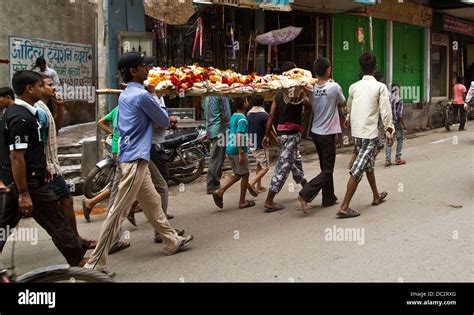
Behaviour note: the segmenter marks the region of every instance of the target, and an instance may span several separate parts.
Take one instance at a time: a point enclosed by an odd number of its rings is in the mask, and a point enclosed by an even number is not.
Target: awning
[[[258,9],[270,10],[279,11],[291,11],[290,3],[295,0],[193,0],[195,4],[210,4],[225,5],[237,7],[241,8]]]
[[[335,1],[327,0],[294,0],[290,7],[294,10],[309,12],[334,13],[338,13],[345,12],[357,9],[365,6],[368,4],[354,2],[353,0],[339,0]]]

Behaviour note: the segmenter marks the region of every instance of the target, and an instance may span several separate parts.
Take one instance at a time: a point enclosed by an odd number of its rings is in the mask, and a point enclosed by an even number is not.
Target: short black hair
[[[42,78],[40,74],[36,72],[29,70],[22,70],[24,71],[19,71],[14,74],[12,80],[12,86],[15,93],[15,94],[20,96],[23,95],[26,88],[29,85],[33,86],[35,84],[39,81],[42,81]]]
[[[361,68],[362,73],[365,75],[372,75],[373,73],[376,68],[376,57],[374,54],[366,52],[361,55],[359,59],[359,63]]]
[[[42,64],[46,63],[46,61],[44,57],[42,56],[41,56],[36,59],[36,63],[35,63],[37,67],[41,65]]]
[[[251,106],[263,106],[264,102],[264,96],[260,94],[255,94],[257,95],[254,95],[247,97],[247,100]]]
[[[0,90],[0,97],[3,97],[10,96],[14,101],[15,97],[14,90],[9,87],[1,87]]]
[[[384,74],[380,71],[376,71],[374,74],[375,79],[380,82],[382,82],[383,77],[384,79]]]
[[[245,98],[243,97],[235,97],[232,102],[234,107],[236,110],[240,110],[244,109],[245,105]]]
[[[282,73],[286,72],[295,68],[297,68],[296,64],[293,62],[284,62],[281,67],[281,69]]]
[[[324,76],[327,70],[331,65],[329,59],[327,58],[320,58],[314,61],[313,68],[314,73],[318,76]]]
[[[456,83],[461,83],[464,79],[464,77],[462,76],[457,76],[456,79]]]

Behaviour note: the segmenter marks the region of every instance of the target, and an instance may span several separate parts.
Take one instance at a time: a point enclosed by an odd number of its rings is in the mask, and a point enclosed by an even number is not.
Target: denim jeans
[[[396,135],[397,142],[396,151],[396,160],[400,159],[403,146],[403,140],[404,134],[403,129],[400,122],[394,122],[395,131]],[[391,148],[390,146],[386,146],[386,161],[391,161]]]

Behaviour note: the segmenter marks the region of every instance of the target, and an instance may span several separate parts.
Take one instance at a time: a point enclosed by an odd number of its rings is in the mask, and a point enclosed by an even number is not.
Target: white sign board
[[[93,50],[92,46],[64,42],[50,41],[48,40],[9,36],[9,56],[10,62],[9,66],[10,76],[10,82],[13,75],[16,71],[23,70],[31,70],[35,64],[37,58],[43,56],[46,61],[48,66],[56,71],[59,77],[61,86],[92,86],[93,70]]]

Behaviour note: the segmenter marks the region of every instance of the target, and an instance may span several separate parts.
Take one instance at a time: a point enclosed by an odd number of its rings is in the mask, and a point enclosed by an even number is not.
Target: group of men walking
[[[290,173],[292,173],[294,181],[302,186],[298,199],[304,212],[309,212],[309,204],[322,190],[322,206],[327,207],[335,205],[338,199],[335,194],[333,174],[336,157],[336,135],[342,132],[338,109],[346,109],[345,126],[350,125],[355,146],[346,193],[337,213],[337,218],[348,218],[357,216],[361,213],[350,208],[350,202],[365,172],[374,196],[372,205],[379,205],[387,196],[387,192],[379,192],[376,183],[374,170],[377,147],[380,141],[378,133],[379,114],[385,131],[388,148],[392,144],[395,130],[392,120],[392,108],[387,87],[374,78],[376,67],[376,57],[369,53],[363,53],[359,60],[363,77],[350,87],[347,102],[339,85],[331,79],[331,67],[329,59],[323,58],[314,61],[314,71],[317,77],[314,83],[303,88],[278,93],[274,98],[268,117],[265,121],[252,119],[253,109],[248,113],[248,120],[245,115],[247,110],[240,98],[233,99],[237,112],[230,118],[228,98],[211,98],[203,103],[210,115],[206,113],[207,125],[211,143],[210,169],[208,173],[207,190],[213,197],[217,207],[223,208],[223,192],[241,177],[245,179],[249,175],[247,152],[248,125],[257,132],[257,136],[250,134],[250,138],[257,139],[254,152],[257,162],[257,178],[260,182],[259,170],[264,163],[259,159],[259,150],[263,149],[267,157],[272,136],[275,131],[280,151],[265,202],[265,212],[274,212],[285,208],[283,204],[276,203],[274,199],[283,187]],[[314,178],[307,182],[299,149],[303,129],[301,121],[303,109],[313,111],[311,134],[319,159],[321,172]],[[220,186],[221,171],[226,152],[235,175],[224,186]],[[259,192],[245,180],[241,186],[241,195],[239,207],[254,206],[254,202],[245,200],[246,189],[255,197]],[[226,151],[223,147],[224,142],[217,140],[230,130]],[[297,67],[295,63],[285,63],[282,68],[283,72]],[[263,138],[258,134],[262,124],[265,131]],[[247,103],[256,103],[256,96],[252,96]],[[243,141],[232,141],[237,138]]]
[[[119,72],[127,86],[120,95],[117,108],[103,119],[112,123],[112,128],[102,127],[109,133],[114,134],[113,152],[118,162],[118,171],[111,187],[100,198],[104,199],[110,196],[109,209],[97,242],[83,239],[78,233],[72,203],[72,197],[61,174],[57,155],[56,124],[62,125],[62,102],[55,96],[52,79],[32,71],[21,71],[14,74],[12,82],[13,89],[0,88],[0,109],[5,109],[0,124],[0,191],[7,192],[5,205],[0,214],[0,228],[15,227],[23,215],[31,215],[52,237],[53,241],[69,263],[105,272],[109,253],[120,240],[122,223],[137,202],[154,229],[157,237],[164,245],[164,255],[172,255],[188,247],[194,236],[185,236],[183,231],[174,229],[167,220],[173,217],[166,213],[168,203],[167,170],[163,168],[162,143],[165,129],[177,122],[169,116],[163,101],[158,98],[153,86],[144,87],[150,65],[137,53],[126,53],[119,60]],[[336,155],[336,136],[342,131],[341,126],[350,127],[354,142],[354,148],[345,195],[336,214],[336,218],[352,218],[360,215],[359,211],[351,209],[350,203],[365,172],[372,191],[372,205],[379,205],[387,196],[387,192],[378,190],[375,177],[375,161],[380,141],[378,127],[380,119],[385,133],[387,148],[392,145],[398,122],[402,114],[398,103],[392,101],[387,87],[375,79],[376,57],[370,53],[363,53],[359,59],[363,78],[350,86],[347,100],[338,84],[331,79],[332,71],[330,61],[324,57],[314,62],[315,81],[307,86],[278,93],[274,98],[269,113],[265,112],[263,95],[254,95],[247,98],[205,97],[203,101],[208,136],[211,146],[206,188],[219,208],[224,208],[224,193],[239,180],[241,188],[238,208],[254,207],[256,202],[246,199],[247,190],[252,196],[267,192],[264,205],[266,213],[283,210],[285,206],[274,201],[291,173],[295,182],[302,186],[297,198],[305,214],[311,209],[309,205],[322,191],[322,207],[330,207],[338,204],[333,177]],[[299,148],[303,131],[302,122],[303,110],[313,112],[311,135],[319,158],[320,174],[307,181]],[[262,185],[262,179],[269,170],[269,146],[276,142],[281,149],[268,189]],[[234,174],[221,186],[222,170],[226,154]],[[248,153],[255,155],[257,163],[257,172],[255,178],[250,178]],[[85,200],[84,205],[86,220],[97,200]],[[285,63],[283,72],[297,67],[294,63]],[[56,103],[55,115],[46,105]],[[341,124],[339,111],[345,112],[345,121]],[[84,257],[88,249],[94,250],[89,258]],[[0,252],[6,241],[0,240]],[[400,160],[401,147],[396,153]]]

